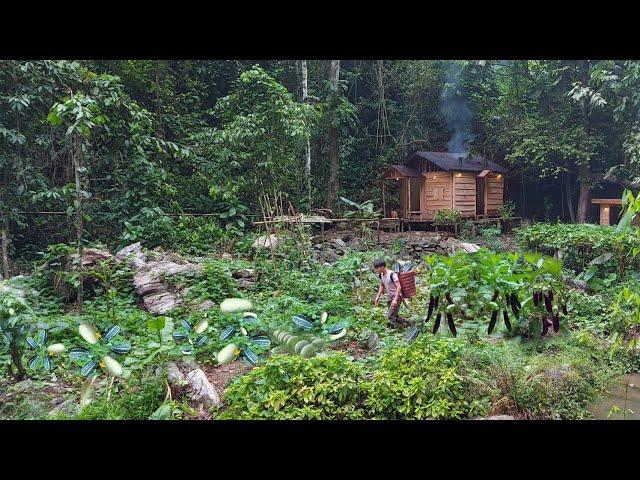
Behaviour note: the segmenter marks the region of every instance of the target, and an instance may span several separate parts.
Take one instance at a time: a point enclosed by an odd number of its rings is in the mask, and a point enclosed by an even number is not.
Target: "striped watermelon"
[[[338,333],[344,328],[342,324],[335,324],[327,327],[327,329],[328,333],[332,335]]]
[[[310,330],[314,327],[313,326],[312,322],[306,317],[302,315],[294,315],[293,318],[293,323],[300,328],[301,328],[305,330]]]
[[[81,347],[75,347],[77,348],[72,348],[69,353],[70,358],[73,360],[77,360],[84,359],[89,357],[89,350]]]
[[[117,354],[124,354],[128,353],[131,349],[131,345],[127,343],[119,343],[110,346],[110,351]]]
[[[116,326],[111,326],[107,331],[104,336],[105,341],[108,342],[117,335],[120,331],[120,327]]]
[[[407,333],[406,338],[407,341],[411,342],[415,340],[419,334],[420,332],[420,327],[417,325],[415,325],[411,327]]]
[[[37,343],[33,338],[29,337],[27,337],[26,340],[27,343],[31,348],[36,349],[38,348],[38,344]]]
[[[42,330],[38,331],[36,338],[38,342],[40,345],[44,345],[45,344],[48,337],[47,333],[45,330]]]
[[[244,347],[243,351],[243,355],[246,360],[255,365],[258,361],[258,357],[255,353],[251,348],[247,346],[248,347]]]
[[[252,343],[250,344],[266,347],[270,347],[271,343],[271,341],[265,336],[258,336],[251,338],[250,342]]]
[[[181,322],[182,326],[188,331],[191,331],[193,328],[189,321],[183,319]]]
[[[232,325],[230,325],[223,330],[220,335],[220,339],[222,340],[226,340],[232,337],[235,331],[235,327]]]
[[[84,365],[80,371],[80,374],[84,377],[88,377],[95,369],[97,365],[98,364],[94,361],[89,361],[88,363]]]
[[[172,334],[172,338],[173,336],[174,340],[182,340],[187,338],[188,337],[188,333],[183,331],[175,331]]]

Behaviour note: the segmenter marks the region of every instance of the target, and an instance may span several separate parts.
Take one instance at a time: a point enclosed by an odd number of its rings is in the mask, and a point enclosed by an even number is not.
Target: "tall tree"
[[[335,200],[337,196],[339,188],[339,181],[340,157],[338,139],[339,130],[335,120],[331,125],[329,131],[329,178],[327,196],[327,206],[332,210],[335,206]],[[329,71],[329,82],[332,96],[337,98],[339,94],[340,60],[331,60]]]

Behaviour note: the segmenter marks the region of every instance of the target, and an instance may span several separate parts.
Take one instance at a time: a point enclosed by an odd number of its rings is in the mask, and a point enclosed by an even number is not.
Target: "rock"
[[[188,373],[186,378],[189,384],[189,395],[193,400],[203,404],[207,408],[217,406],[221,403],[220,398],[214,387],[211,384],[202,370],[199,368]]]
[[[200,311],[205,311],[210,309],[214,307],[215,306],[214,302],[208,299],[204,301],[196,308]]]
[[[478,251],[481,247],[479,245],[470,243],[462,242],[459,243],[460,247],[469,253],[474,253]]]
[[[337,254],[332,250],[326,250],[324,253],[324,258],[326,261],[331,263],[336,261],[340,259],[340,256]]]
[[[279,242],[278,238],[275,234],[271,234],[268,236],[261,236],[256,239],[252,245],[254,249],[271,248],[276,248]]]
[[[222,254],[221,258],[227,260],[232,260],[233,258],[233,257],[230,253],[226,252]]]
[[[374,350],[378,347],[379,341],[379,337],[377,333],[373,331],[368,331],[370,332],[365,332],[366,336],[365,341],[365,348],[368,350]]]
[[[241,289],[248,290],[252,290],[254,287],[254,282],[245,278],[239,278],[237,282],[238,288]]]
[[[111,260],[114,258],[112,254],[107,251],[94,248],[83,248],[83,260],[82,264],[85,269],[99,265],[99,262]],[[69,256],[67,265],[69,271],[77,269],[78,257],[77,252]]]
[[[170,385],[175,386],[183,386],[186,382],[186,377],[179,368],[177,364],[173,362],[167,363],[167,381]]]
[[[510,415],[495,415],[488,417],[480,419],[482,420],[515,420],[515,417]]]
[[[240,278],[252,278],[256,276],[256,271],[253,269],[241,269],[232,273],[232,277],[237,279]]]
[[[330,241],[331,245],[336,248],[341,250],[345,250],[347,248],[347,244],[341,239],[339,238],[335,238]]]
[[[75,416],[80,413],[80,407],[79,403],[71,399],[69,399],[64,401],[54,408],[48,412],[48,416],[53,417],[57,416],[62,413],[67,416]]]
[[[142,247],[140,241],[131,245],[125,247],[116,253],[115,257],[116,261],[120,262],[125,260],[130,259],[132,267],[137,270],[143,268],[146,264],[147,259],[146,255],[142,251]]]
[[[171,258],[180,262],[169,260],[151,261],[145,264],[143,268],[137,271],[133,279],[134,287],[137,295],[141,296],[146,310],[153,314],[164,314],[175,308],[180,302],[177,294],[169,290],[169,286],[165,283],[164,277],[181,273],[194,273],[202,270],[202,265],[188,263],[171,254]]]
[[[29,379],[27,379],[17,383],[13,386],[13,390],[20,393],[31,390],[34,390],[36,387],[35,382]]]

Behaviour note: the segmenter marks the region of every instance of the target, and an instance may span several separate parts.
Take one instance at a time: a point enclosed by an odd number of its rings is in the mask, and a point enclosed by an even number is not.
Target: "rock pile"
[[[180,302],[184,296],[183,288],[172,286],[165,280],[169,276],[184,273],[199,273],[202,269],[201,265],[188,262],[179,255],[174,253],[163,254],[159,252],[150,252],[148,256],[142,250],[140,242],[126,247],[115,254],[118,262],[129,260],[135,271],[133,280],[135,291],[142,299],[146,310],[153,314],[164,314],[175,308]]]

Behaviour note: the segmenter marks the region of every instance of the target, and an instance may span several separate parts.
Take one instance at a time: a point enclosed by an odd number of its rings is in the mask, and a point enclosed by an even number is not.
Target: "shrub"
[[[398,419],[426,419],[467,418],[487,411],[488,403],[485,399],[472,399],[465,394],[465,385],[459,370],[459,355],[462,343],[454,340],[438,339],[426,335],[409,345],[392,348],[384,352],[375,368],[372,381],[368,384],[369,394],[365,404],[374,418]]]
[[[336,354],[324,357],[315,357],[308,360],[298,356],[287,355],[270,358],[265,365],[254,369],[248,374],[235,380],[228,388],[226,393],[227,409],[219,415],[219,419],[357,419],[364,418],[362,403],[364,392],[362,366],[349,361],[343,354]]]
[[[521,247],[552,255],[558,251],[562,251],[562,259],[565,266],[577,271],[581,271],[588,266],[589,262],[606,253],[613,254],[610,260],[603,264],[598,266],[601,273],[605,273],[613,271],[623,272],[631,260],[631,254],[634,248],[640,248],[640,239],[631,233],[616,233],[616,227],[587,224],[561,224],[537,223],[519,229],[516,237]]]
[[[439,209],[436,213],[434,221],[435,225],[442,226],[451,226],[459,224],[461,221],[461,212],[457,210],[453,209]]]

